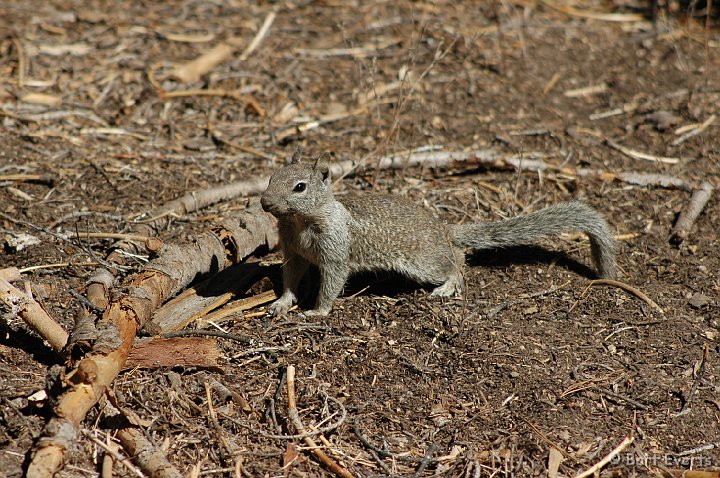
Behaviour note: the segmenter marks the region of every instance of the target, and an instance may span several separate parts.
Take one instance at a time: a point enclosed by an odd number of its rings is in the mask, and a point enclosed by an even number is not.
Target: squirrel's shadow
[[[573,258],[564,251],[549,250],[540,246],[532,245],[526,246],[517,246],[505,248],[476,251],[469,253],[466,260],[467,265],[473,267],[498,267],[507,266],[513,264],[540,264],[549,265],[553,264],[565,269],[569,270],[581,276],[594,279],[598,277],[596,272],[591,268]]]
[[[597,278],[596,272],[591,268],[573,258],[564,251],[555,251],[546,249],[540,246],[530,245],[470,252],[466,258],[466,266],[487,268],[500,267],[506,267],[513,264],[532,264],[555,265],[587,278]],[[390,272],[367,272],[351,276],[344,289],[342,296],[361,295],[371,295],[394,296],[422,289],[430,291],[435,287],[427,284],[419,284],[399,274]],[[317,268],[311,268],[302,283],[300,293],[301,297],[300,308],[312,308],[319,289],[319,273]]]

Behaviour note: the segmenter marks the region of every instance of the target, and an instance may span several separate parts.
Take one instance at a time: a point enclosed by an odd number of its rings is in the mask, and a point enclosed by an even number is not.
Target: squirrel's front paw
[[[284,315],[288,312],[290,305],[283,301],[279,299],[272,303],[267,309],[268,314],[272,316],[280,316]]]

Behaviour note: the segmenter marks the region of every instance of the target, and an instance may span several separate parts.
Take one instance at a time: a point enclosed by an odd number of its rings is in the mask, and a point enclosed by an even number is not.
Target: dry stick
[[[139,429],[128,427],[119,430],[117,436],[123,447],[137,465],[150,476],[154,478],[180,478],[183,476],[168,460],[162,450],[154,446],[144,435]]]
[[[137,332],[150,318],[155,310],[169,297],[183,289],[199,275],[225,268],[233,263],[241,261],[259,247],[274,247],[278,240],[273,218],[257,210],[244,212],[228,218],[222,223],[183,246],[167,246],[162,256],[124,281],[123,293],[114,298],[97,324],[98,336],[91,351],[84,356],[71,374],[74,380],[66,381],[67,388],[56,400],[52,417],[46,425],[32,453],[27,475],[40,478],[53,476],[63,467],[68,450],[72,449],[82,422],[90,408],[94,406],[122,369]]]
[[[681,161],[679,158],[671,157],[662,157],[648,154],[628,148],[616,142],[606,138],[605,141],[607,145],[631,158],[663,163],[668,164],[677,164]]]
[[[306,430],[299,418],[295,396],[295,368],[292,364],[287,367],[287,375],[286,379],[287,383],[288,399],[288,416],[299,434],[305,434]],[[313,454],[334,473],[338,476],[345,478],[352,478],[353,476],[349,471],[336,463],[321,449],[318,446],[312,438],[304,435],[303,439],[310,448]]]
[[[241,299],[223,308],[206,315],[202,317],[198,318],[198,327],[204,327],[207,322],[217,323],[236,313],[251,309],[277,299],[276,293],[272,290],[268,290],[257,295]]]
[[[628,446],[634,441],[634,436],[630,434],[614,449],[606,456],[600,461],[583,472],[575,476],[575,478],[584,478],[596,474],[616,456],[624,450]]]
[[[10,174],[8,175],[0,175],[0,181],[28,182],[40,183],[45,184],[52,186],[56,179],[47,175],[33,174]]]
[[[676,223],[671,232],[670,241],[675,245],[682,243],[687,237],[694,223],[701,213],[705,206],[709,201],[713,192],[713,186],[707,181],[703,181],[700,186],[692,195],[688,203],[681,213]]]
[[[244,61],[253,53],[266,37],[268,32],[274,21],[276,17],[276,12],[271,11],[266,17],[261,27],[258,31],[256,35],[248,46],[239,57],[240,61]]]
[[[157,240],[157,238],[150,236],[137,235],[133,234],[118,233],[96,232],[76,232],[72,234],[72,237],[80,239],[98,238],[103,239],[105,238],[110,239],[116,239],[121,240],[132,241],[145,242],[151,239]]]
[[[593,286],[598,285],[607,285],[616,287],[624,290],[636,296],[664,315],[664,310],[659,305],[640,290],[628,284],[616,280],[608,279],[598,279],[596,280],[592,280],[588,286],[588,289]]]
[[[0,277],[0,301],[4,303],[10,309],[12,313],[17,315],[21,318],[46,341],[55,352],[60,352],[68,341],[68,334],[44,309],[41,305],[30,296],[24,292],[16,288],[6,280]]]
[[[190,192],[181,197],[167,203],[146,213],[153,221],[147,224],[154,227],[162,228],[166,226],[166,223],[158,223],[158,220],[168,215],[168,213],[176,213],[181,215],[190,213],[206,207],[215,203],[228,200],[240,196],[257,194],[263,191],[267,186],[269,177],[260,176],[253,179],[235,182],[203,190]]]
[[[697,374],[690,391],[687,399],[680,412],[677,413],[676,416],[680,416],[686,414],[690,409],[690,405],[700,383],[704,377],[705,373],[706,365],[708,359],[708,355],[709,351],[707,342],[705,343],[703,353]]]
[[[603,180],[624,182],[628,184],[644,186],[654,186],[669,189],[679,189],[685,191],[692,191],[695,186],[693,182],[673,176],[653,173],[631,172],[626,172],[614,173],[584,168],[579,168],[576,170],[566,170],[570,175],[577,176],[596,176]],[[565,170],[560,171],[565,173]]]
[[[558,451],[565,458],[574,461],[577,465],[578,461],[574,457],[570,455],[558,445],[548,438],[540,429],[527,419],[525,417],[518,415],[518,416],[525,424],[529,426],[534,433],[543,441],[552,448]]]
[[[25,273],[30,272],[36,270],[48,269],[52,268],[77,267],[96,267],[101,264],[97,262],[93,262],[71,263],[64,262],[62,263],[42,264],[23,268],[19,269],[20,273]]]
[[[428,447],[424,456],[422,460],[418,466],[415,473],[411,476],[414,478],[420,477],[422,473],[425,469],[433,460],[433,455],[438,446],[433,443]]]
[[[712,124],[717,118],[716,114],[712,114],[707,120],[683,135],[674,140],[669,144],[672,146],[676,146],[693,137],[700,134]]]
[[[211,424],[215,431],[219,440],[228,456],[232,456],[235,451],[228,441],[217,419],[217,413],[212,403],[212,390],[209,383],[205,380],[204,385],[206,396],[208,409],[208,413]],[[222,456],[221,456],[221,458],[227,458]]]
[[[17,70],[18,76],[17,81],[17,85],[20,89],[24,87],[26,70],[26,60],[25,51],[19,38],[14,36],[13,43],[17,52]]]
[[[90,440],[103,449],[107,453],[113,457],[115,461],[122,464],[135,475],[141,478],[145,476],[139,469],[129,462],[129,458],[121,455],[117,450],[109,446],[101,440],[96,437],[88,430],[83,430],[82,433],[86,438]],[[31,476],[28,472],[27,476]]]

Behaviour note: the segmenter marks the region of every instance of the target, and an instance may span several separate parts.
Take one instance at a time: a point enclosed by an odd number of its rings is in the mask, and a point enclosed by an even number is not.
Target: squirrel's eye
[[[304,182],[299,182],[294,186],[293,191],[296,192],[301,192],[305,191],[306,187],[306,183]]]

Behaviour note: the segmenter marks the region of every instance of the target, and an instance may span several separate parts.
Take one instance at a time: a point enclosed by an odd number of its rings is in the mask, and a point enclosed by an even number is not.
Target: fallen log
[[[257,208],[227,218],[224,222],[190,243],[179,246],[165,246],[158,257],[139,272],[127,278],[96,324],[97,336],[90,352],[80,359],[65,378],[65,389],[56,401],[52,416],[35,445],[27,471],[27,476],[50,478],[63,467],[68,453],[79,435],[80,426],[87,413],[97,402],[125,364],[137,332],[147,322],[158,307],[198,278],[216,272],[242,260],[261,247],[273,248],[278,241],[274,219]]]

